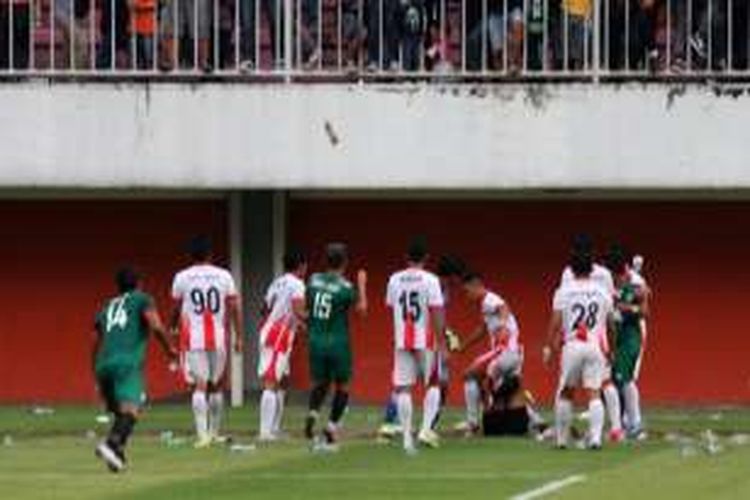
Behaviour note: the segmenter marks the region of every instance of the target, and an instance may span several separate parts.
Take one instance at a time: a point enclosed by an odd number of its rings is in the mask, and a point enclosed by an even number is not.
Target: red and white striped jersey
[[[606,337],[608,319],[613,310],[613,297],[600,283],[591,278],[575,279],[561,285],[554,294],[553,309],[562,313],[563,337],[565,343],[575,340],[596,343],[606,350],[606,345],[601,344]]]
[[[226,349],[227,312],[227,300],[238,295],[233,277],[227,270],[210,264],[199,264],[190,267],[176,274],[172,287],[172,298],[181,303],[180,341],[182,350],[202,350],[213,351]]]
[[[260,347],[271,348],[280,352],[288,352],[293,344],[295,334],[300,325],[294,314],[293,305],[295,301],[305,301],[305,282],[292,273],[287,273],[273,280],[267,291],[265,299],[266,308],[268,312],[260,331]]]
[[[386,304],[393,309],[394,332],[395,348],[400,349],[424,349],[433,350],[437,347],[435,334],[431,320],[431,308],[444,308],[444,300],[438,276],[419,268],[408,268],[392,274],[387,285]]]
[[[490,339],[491,349],[508,349],[512,351],[518,351],[519,347],[519,327],[516,318],[511,312],[504,324],[501,314],[501,309],[506,303],[502,297],[495,293],[488,291],[483,298],[481,305],[481,311]],[[505,345],[500,345],[498,334],[503,327],[507,328],[510,334]]]

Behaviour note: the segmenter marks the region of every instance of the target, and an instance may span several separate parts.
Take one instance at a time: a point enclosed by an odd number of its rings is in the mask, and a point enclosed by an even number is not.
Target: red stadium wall
[[[51,402],[95,400],[96,394],[90,368],[93,315],[105,297],[113,294],[112,274],[120,263],[131,263],[145,275],[144,288],[155,296],[163,315],[167,314],[172,274],[185,263],[183,248],[193,231],[211,232],[220,257],[226,253],[226,210],[224,201],[166,201],[136,200],[130,201],[0,201],[0,261],[4,263],[0,287],[0,306],[2,313],[0,335],[0,402],[39,401]],[[164,359],[152,343],[148,365],[150,395],[158,397],[174,392],[175,376],[166,370]]]
[[[484,275],[490,286],[507,298],[519,318],[526,355],[525,373],[528,386],[548,398],[556,379],[541,366],[540,357],[552,293],[559,278],[571,234],[586,229],[600,242],[621,241],[646,256],[646,274],[655,292],[648,350],[642,373],[642,392],[648,401],[666,403],[750,403],[750,345],[745,308],[750,297],[750,224],[750,203],[603,202],[585,201],[568,202],[462,201],[421,202],[297,200],[290,206],[290,239],[310,250],[315,267],[319,267],[323,244],[331,239],[349,242],[355,266],[366,266],[370,272],[371,312],[366,320],[354,320],[356,377],[352,389],[359,400],[382,401],[388,391],[391,362],[391,330],[382,298],[388,274],[402,265],[403,248],[412,233],[423,233],[429,238],[434,253],[449,252],[459,254]],[[465,302],[460,291],[453,293],[448,315],[449,323],[460,332],[467,332],[478,321],[475,309]],[[294,384],[305,386],[307,369],[304,346],[300,345],[294,361]],[[452,360],[452,372],[458,375],[474,353],[467,353]],[[461,402],[460,382],[455,376],[451,396],[453,403]]]

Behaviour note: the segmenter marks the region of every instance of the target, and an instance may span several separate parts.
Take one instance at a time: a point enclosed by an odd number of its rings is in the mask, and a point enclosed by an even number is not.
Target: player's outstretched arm
[[[367,290],[367,282],[368,276],[366,270],[360,269],[357,274],[358,299],[356,307],[356,311],[361,315],[366,315],[368,307]]]
[[[469,336],[466,340],[463,341],[459,352],[463,352],[468,350],[480,341],[487,336],[487,330],[486,325],[482,324],[475,329]]]
[[[177,358],[178,354],[176,350],[169,341],[166,330],[155,307],[151,306],[143,312],[143,316],[150,333],[155,335],[165,354],[171,359]]]
[[[227,297],[227,308],[234,333],[234,339],[233,348],[236,353],[242,353],[244,349],[244,323],[242,315],[241,301],[239,296]]]

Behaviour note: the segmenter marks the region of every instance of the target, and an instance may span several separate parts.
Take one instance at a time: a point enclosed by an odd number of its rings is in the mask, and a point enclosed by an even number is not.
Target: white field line
[[[365,480],[413,480],[420,481],[453,480],[462,481],[514,479],[538,479],[550,476],[548,472],[520,471],[506,471],[499,473],[473,473],[469,472],[441,473],[437,476],[433,473],[384,473],[348,472],[294,473],[294,480],[326,481],[333,480],[352,480],[356,481]],[[250,473],[249,478],[262,480],[289,480],[289,473],[257,472],[259,473]]]
[[[542,497],[560,490],[571,485],[585,481],[585,476],[581,475],[572,475],[560,480],[553,481],[546,483],[541,486],[513,496],[509,500],[530,500]]]

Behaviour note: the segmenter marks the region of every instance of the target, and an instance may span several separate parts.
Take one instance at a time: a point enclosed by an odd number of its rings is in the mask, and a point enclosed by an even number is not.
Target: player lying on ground
[[[462,259],[454,255],[441,255],[436,268],[436,272],[439,278],[446,308],[453,290],[462,285],[462,277],[466,271],[466,266]],[[396,399],[396,393],[392,392],[389,396],[385,409],[383,422],[377,433],[380,439],[389,440],[403,431],[398,422],[398,417]],[[450,381],[450,371],[447,359],[438,352],[439,358],[439,380],[441,392],[441,408],[432,424],[432,429],[436,431],[442,410],[446,403]],[[447,350],[452,353],[460,348],[460,338],[446,326],[445,333],[445,339]]]
[[[206,448],[214,442],[222,442],[226,439],[219,435],[223,411],[223,382],[227,359],[230,325],[234,328],[234,349],[238,354],[243,352],[243,328],[240,302],[235,283],[229,271],[212,264],[212,249],[210,239],[200,235],[190,242],[188,252],[192,263],[189,267],[177,273],[173,281],[172,292],[174,307],[171,319],[171,330],[179,332],[182,355],[184,378],[192,390],[192,404],[197,438],[195,448]]]
[[[119,294],[107,301],[102,310],[95,317],[95,340],[93,352],[93,367],[99,390],[109,412],[114,415],[114,421],[107,438],[96,447],[96,455],[103,460],[112,472],[123,471],[126,466],[125,448],[139,416],[141,407],[145,400],[144,366],[149,333],[153,333],[170,359],[176,359],[177,353],[167,340],[166,333],[151,297],[139,290],[139,278],[133,270],[126,267],[117,272],[115,279]]]
[[[326,446],[332,446],[336,443],[340,422],[346,410],[349,397],[348,387],[352,374],[352,354],[350,342],[349,311],[353,304],[359,314],[366,315],[367,307],[366,282],[367,274],[363,269],[357,273],[357,289],[344,277],[348,262],[348,254],[346,246],[340,243],[331,243],[326,248],[327,267],[325,272],[313,274],[308,282],[307,292],[309,365],[312,384],[309,402],[309,412],[305,424],[305,436],[311,440],[315,438],[315,425],[319,417],[320,411],[331,385],[335,386],[328,423],[323,431]]]
[[[608,354],[612,347],[604,334],[600,340],[600,348],[605,355],[602,367],[602,396],[606,405],[607,414],[610,424],[609,439],[614,442],[623,441],[624,433],[622,429],[620,396],[612,378],[612,368]],[[590,279],[600,285],[614,299],[616,291],[612,274],[608,268],[594,262],[592,268]],[[574,237],[571,252],[572,254],[587,255],[594,255],[594,244],[589,235],[582,234]],[[568,264],[562,273],[560,286],[574,282],[575,278],[572,268]]]
[[[644,279],[629,267],[626,253],[621,246],[614,246],[609,254],[608,264],[614,276],[617,291],[616,300],[616,342],[614,349],[613,377],[623,396],[628,437],[634,439],[642,439],[645,435],[642,423],[639,392],[636,382],[638,365],[643,349],[643,321],[649,312],[649,298],[650,292]]]
[[[270,285],[265,298],[264,311],[264,319],[260,332],[258,375],[264,386],[260,402],[260,416],[259,441],[274,441],[280,438],[285,399],[285,388],[290,371],[290,359],[296,335],[305,327],[307,316],[304,278],[307,272],[307,262],[305,256],[298,249],[291,249],[284,257],[284,274],[275,279]]]
[[[440,349],[448,356],[444,343],[444,301],[438,277],[424,269],[428,254],[426,243],[420,239],[414,239],[407,251],[407,268],[394,274],[389,278],[386,295],[386,304],[392,311],[394,326],[394,356],[393,385],[395,389],[399,419],[402,427],[404,451],[412,455],[416,450],[412,430],[412,388],[421,378],[426,388],[424,399],[422,424],[418,436],[419,442],[432,447],[439,446],[439,437],[432,427],[441,405],[441,397],[437,353]]]
[[[559,387],[555,405],[556,445],[561,448],[568,447],[573,411],[574,391],[580,388],[585,392],[588,401],[589,427],[587,447],[591,449],[601,449],[604,418],[604,409],[600,394],[605,359],[600,347],[600,340],[605,335],[611,339],[614,333],[613,316],[613,303],[611,294],[592,278],[593,264],[592,255],[577,247],[571,257],[570,267],[574,279],[560,286],[554,294],[552,313],[547,334],[547,343],[543,350],[543,361],[549,368],[562,349]],[[562,346],[559,338],[563,331]]]
[[[522,347],[519,340],[520,333],[518,323],[510,308],[502,297],[486,288],[480,275],[476,273],[468,273],[463,277],[464,288],[470,300],[479,304],[482,321],[479,327],[463,342],[460,352],[464,352],[486,338],[489,342],[489,349],[474,359],[464,375],[464,389],[466,408],[466,421],[458,424],[457,429],[472,435],[480,431],[480,415],[483,404],[486,409],[495,406],[505,408],[508,404],[512,396],[518,392],[524,393],[521,383],[521,373],[523,357]],[[492,401],[493,395],[501,397],[505,401]],[[530,415],[539,418],[533,408],[529,408]]]

